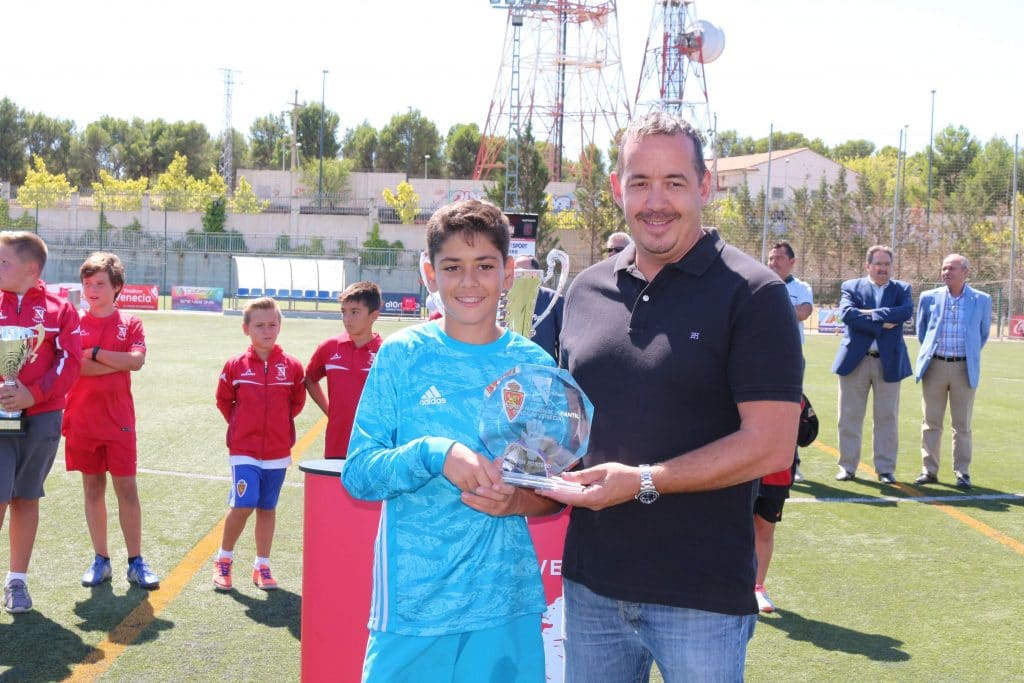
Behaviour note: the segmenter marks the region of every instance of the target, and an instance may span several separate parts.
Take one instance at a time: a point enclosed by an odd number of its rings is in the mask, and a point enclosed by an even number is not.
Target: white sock
[[[226,551],[221,548],[217,555],[217,560],[222,560],[226,559],[229,560],[233,560],[233,551]]]
[[[8,571],[5,582],[5,586],[10,584],[11,581],[15,579],[19,579],[27,585],[27,573],[18,573]]]
[[[257,569],[262,565],[266,565],[269,567],[269,557],[259,557],[257,556],[254,563],[254,568]]]

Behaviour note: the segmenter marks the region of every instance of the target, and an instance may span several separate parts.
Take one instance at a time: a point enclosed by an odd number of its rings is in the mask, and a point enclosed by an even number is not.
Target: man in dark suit
[[[854,479],[860,457],[863,424],[869,392],[873,392],[873,439],[874,465],[880,483],[895,484],[895,469],[898,450],[898,421],[900,381],[913,374],[902,332],[903,323],[912,317],[914,309],[910,285],[890,278],[893,265],[893,251],[887,246],[875,245],[867,251],[867,276],[843,282],[841,289],[840,317],[846,328],[832,370],[839,375],[839,469],[835,478],[840,482]]]

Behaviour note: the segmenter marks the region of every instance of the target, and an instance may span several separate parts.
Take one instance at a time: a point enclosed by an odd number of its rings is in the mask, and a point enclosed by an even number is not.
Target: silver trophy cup
[[[528,338],[533,336],[535,327],[550,315],[557,302],[557,296],[552,298],[545,310],[535,314],[536,304],[541,286],[550,284],[554,279],[556,263],[559,267],[557,286],[551,288],[559,295],[563,294],[569,274],[569,258],[566,252],[559,250],[551,250],[547,256],[547,271],[516,268],[512,287],[503,295],[498,310],[498,323]]]
[[[0,374],[3,378],[3,384],[8,387],[17,385],[17,377],[23,367],[33,360],[45,337],[45,328],[40,324],[32,328],[16,326],[0,326]],[[25,434],[25,419],[22,411],[8,411],[0,410],[0,436],[21,436]]]

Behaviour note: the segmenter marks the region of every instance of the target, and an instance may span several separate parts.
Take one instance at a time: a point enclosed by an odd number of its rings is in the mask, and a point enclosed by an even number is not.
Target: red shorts
[[[101,474],[108,472],[113,476],[122,477],[135,476],[137,468],[137,452],[135,440],[113,441],[82,438],[65,439],[65,452],[66,470],[71,471],[80,471],[84,474]]]

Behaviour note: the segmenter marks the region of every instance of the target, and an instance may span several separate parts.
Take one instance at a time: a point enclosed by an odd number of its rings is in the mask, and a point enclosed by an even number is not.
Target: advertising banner
[[[839,308],[827,308],[823,307],[818,309],[818,332],[824,334],[841,334],[844,330],[844,326],[839,317]]]
[[[385,315],[414,315],[419,313],[421,302],[418,294],[410,293],[394,293],[384,292],[382,295],[382,313]]]
[[[171,290],[172,298],[172,309],[186,311],[223,312],[223,298],[224,288],[175,286]]]
[[[1024,315],[1011,316],[1009,327],[1009,336],[1020,338],[1024,338]]]
[[[159,287],[155,285],[131,284],[125,284],[123,287],[117,300],[117,306],[121,309],[148,310],[159,310]]]

